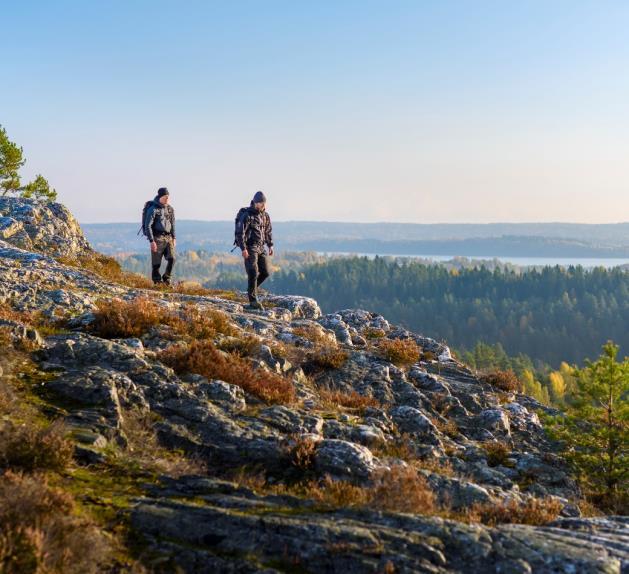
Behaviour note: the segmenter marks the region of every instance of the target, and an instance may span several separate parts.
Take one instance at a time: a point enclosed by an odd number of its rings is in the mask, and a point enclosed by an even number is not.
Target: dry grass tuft
[[[65,438],[66,430],[62,423],[55,422],[43,429],[32,422],[26,422],[20,425],[7,421],[0,429],[0,466],[11,469],[32,472],[38,470],[47,470],[60,471],[66,468],[72,460],[73,452],[73,444]]]
[[[102,300],[97,303],[97,309],[94,314],[96,318],[90,326],[90,331],[104,338],[118,338],[139,337],[145,333],[152,327],[159,325],[163,320],[163,314],[157,304],[147,297],[142,297],[129,301],[124,301],[116,299]]]
[[[292,334],[296,336],[301,337],[317,345],[325,346],[326,345],[332,345],[334,340],[328,335],[325,332],[321,327],[309,324],[306,324],[292,329]]]
[[[306,472],[311,470],[314,468],[315,460],[315,455],[317,447],[317,442],[311,438],[307,437],[299,436],[294,438],[294,442],[290,447],[288,453],[291,465],[302,472]]]
[[[398,466],[376,473],[370,486],[363,487],[354,485],[343,481],[335,481],[327,477],[320,483],[310,483],[305,491],[306,496],[332,507],[343,507],[364,506],[379,510],[420,514],[433,514],[435,510],[435,502],[434,495],[425,478],[419,474],[415,469],[410,467]]]
[[[370,407],[381,407],[381,403],[373,397],[362,395],[355,391],[347,392],[339,390],[332,390],[321,387],[318,390],[321,406],[325,408],[334,409],[341,407],[358,410],[359,412],[363,412]]]
[[[385,337],[386,333],[384,330],[371,327],[367,327],[362,331],[362,335],[367,339],[373,340],[374,339],[381,339]]]
[[[131,273],[123,270],[119,262],[115,259],[97,252],[94,252],[88,256],[84,256],[76,258],[70,258],[64,257],[58,258],[59,262],[66,265],[77,267],[84,270],[91,271],[106,280],[130,287],[134,288],[155,289],[153,282],[147,277],[135,273]]]
[[[194,341],[188,346],[178,344],[170,347],[159,354],[159,360],[171,367],[178,373],[195,373],[211,379],[219,379],[240,386],[247,392],[268,403],[288,404],[295,401],[295,390],[291,382],[277,374],[266,372],[261,369],[254,370],[252,366],[244,359],[235,355],[221,353],[209,340]]]
[[[76,517],[74,501],[70,495],[48,486],[45,478],[41,476],[25,476],[7,471],[0,479],[0,571],[7,574],[88,574],[101,572],[110,552],[104,537],[91,522]]]
[[[219,349],[226,352],[234,354],[241,357],[246,357],[255,355],[259,351],[261,343],[259,339],[252,335],[246,335],[239,337],[231,337],[221,340],[218,346]]]
[[[489,466],[493,467],[506,464],[509,456],[511,452],[508,446],[504,442],[496,441],[490,441],[484,443],[482,446],[487,455],[487,462]]]
[[[520,505],[515,501],[501,504],[488,503],[474,505],[465,513],[465,517],[473,522],[479,522],[491,526],[510,523],[538,526],[547,524],[558,518],[563,506],[558,499],[548,498],[543,499],[535,498],[530,498],[524,504]]]
[[[330,345],[323,346],[319,346],[307,354],[307,360],[312,366],[324,369],[337,369],[343,366],[349,357],[348,352],[338,347]]]
[[[503,391],[510,392],[522,392],[523,386],[515,374],[512,370],[494,370],[481,374],[479,378],[481,381]]]
[[[115,299],[98,301],[94,322],[89,326],[92,332],[103,338],[118,338],[139,337],[154,327],[161,325],[169,326],[179,335],[196,339],[212,337],[219,333],[233,335],[238,332],[226,313],[212,309],[201,310],[195,305],[185,305],[179,312],[166,309],[158,304],[158,302],[147,297],[139,297],[130,301]]]
[[[412,339],[381,339],[377,345],[377,354],[384,359],[398,366],[411,365],[419,360],[421,349]]]
[[[160,443],[155,429],[156,415],[149,411],[143,411],[137,408],[124,410],[122,419],[121,428],[127,440],[126,448],[120,453],[112,453],[113,461],[119,466],[128,463],[139,467],[146,471],[176,478],[187,474],[203,474],[207,472],[206,466],[200,461],[194,458],[186,457],[183,453],[164,448]]]

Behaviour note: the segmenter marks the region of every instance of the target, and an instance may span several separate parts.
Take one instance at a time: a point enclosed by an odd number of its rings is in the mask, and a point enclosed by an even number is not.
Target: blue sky
[[[279,1],[181,2],[167,1],[24,1],[1,7],[3,80],[0,90],[0,122],[26,152],[25,178],[41,171],[58,190],[60,199],[84,222],[135,220],[143,202],[161,185],[167,185],[180,218],[228,219],[260,188],[269,195],[269,210],[276,219],[435,222],[542,221],[612,222],[629,220],[629,33],[629,3],[604,1],[474,2],[462,1]]]

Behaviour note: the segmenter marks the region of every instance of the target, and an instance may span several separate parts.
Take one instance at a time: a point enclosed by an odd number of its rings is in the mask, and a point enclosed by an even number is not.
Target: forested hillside
[[[349,307],[372,309],[414,330],[436,334],[458,349],[472,349],[479,341],[501,344],[509,355],[524,354],[557,367],[561,361],[580,363],[587,357],[594,357],[604,342],[610,338],[620,344],[623,353],[629,348],[629,272],[618,270],[549,267],[520,273],[501,269],[488,270],[484,268],[449,270],[441,266],[376,258],[336,259],[305,267],[299,271],[286,271],[275,274],[268,288],[279,293],[301,293],[316,297],[326,312]]]

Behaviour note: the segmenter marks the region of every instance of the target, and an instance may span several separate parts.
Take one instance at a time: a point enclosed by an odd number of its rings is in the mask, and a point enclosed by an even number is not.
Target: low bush
[[[91,271],[98,275],[103,279],[133,288],[154,289],[155,287],[152,281],[147,277],[135,273],[131,273],[123,270],[119,262],[115,259],[97,252],[94,252],[89,255],[71,258],[65,257],[58,258],[59,262],[66,265],[77,267],[81,269]]]
[[[403,366],[413,364],[419,360],[421,349],[413,339],[381,339],[377,345],[377,354],[382,358],[398,366]]]
[[[434,495],[425,478],[412,467],[395,466],[389,469],[375,473],[371,486],[356,486],[343,481],[335,481],[328,477],[319,483],[310,483],[305,491],[305,495],[326,505],[338,507],[364,506],[378,510],[419,514],[433,514],[435,510],[435,500]]]
[[[72,442],[66,439],[66,428],[60,423],[56,422],[46,427],[41,428],[32,422],[16,424],[7,420],[0,429],[0,466],[16,470],[22,470],[30,472],[38,470],[50,470],[61,471],[72,461],[73,449]]]
[[[332,390],[322,387],[318,389],[321,405],[328,408],[334,409],[339,407],[343,407],[352,409],[356,409],[361,412],[370,407],[380,407],[381,403],[373,397],[363,395],[353,390],[349,392],[338,390]]]
[[[295,336],[301,337],[317,345],[332,345],[334,340],[332,337],[326,334],[322,327],[315,325],[306,324],[306,325],[299,326],[292,329],[292,334]]]
[[[479,377],[481,381],[503,391],[510,392],[522,392],[523,386],[517,377],[517,375],[511,370],[494,370],[492,371],[482,373]]]
[[[239,337],[231,337],[221,340],[219,344],[217,345],[220,350],[237,355],[241,357],[253,356],[260,348],[261,343],[259,339],[252,335],[244,335]]]
[[[288,454],[291,465],[302,472],[306,472],[311,470],[314,468],[317,445],[316,441],[308,437],[298,436],[291,445],[288,450]]]
[[[508,523],[533,525],[538,526],[547,524],[558,518],[563,506],[559,500],[551,498],[540,499],[536,498],[530,498],[523,504],[519,504],[514,500],[501,504],[489,503],[473,505],[465,514],[471,522],[479,522],[491,526]]]
[[[200,339],[216,336],[217,332],[232,336],[238,332],[226,314],[220,311],[212,309],[200,309],[194,305],[186,305],[179,311],[166,309],[155,300],[148,297],[139,297],[129,301],[114,299],[102,300],[98,302],[94,320],[90,326],[90,331],[104,338],[117,338],[140,337],[152,328],[161,325],[170,326],[178,336]]]
[[[498,441],[490,441],[484,443],[482,446],[486,453],[487,457],[487,462],[489,466],[493,467],[506,464],[509,456],[511,452],[509,448],[505,443]]]
[[[180,344],[174,345],[161,352],[158,357],[160,361],[169,366],[179,373],[195,373],[211,379],[219,379],[240,386],[247,392],[268,403],[288,404],[295,401],[295,389],[290,381],[276,374],[259,369],[254,369],[248,361],[235,355],[223,353],[216,348],[210,340],[203,340],[192,342],[189,346]]]
[[[375,328],[371,327],[366,327],[362,332],[363,336],[367,339],[380,339],[386,337],[386,332],[382,329]]]
[[[307,361],[313,366],[324,369],[337,369],[343,366],[349,357],[348,352],[338,347],[330,345],[320,346],[307,354]]]
[[[49,487],[44,477],[37,475],[27,476],[6,471],[0,478],[0,572],[7,574],[88,574],[101,572],[110,552],[106,539],[90,521],[76,517],[74,499],[63,491]]]
[[[159,325],[163,319],[163,314],[157,304],[146,296],[129,301],[125,301],[117,299],[111,299],[98,301],[94,320],[89,327],[90,331],[104,338],[118,338],[139,337],[145,333],[152,327]]]

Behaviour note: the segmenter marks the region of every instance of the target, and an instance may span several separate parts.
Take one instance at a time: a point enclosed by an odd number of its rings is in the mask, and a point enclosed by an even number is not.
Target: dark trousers
[[[172,236],[168,235],[154,237],[157,246],[156,252],[151,252],[152,274],[152,280],[156,283],[164,281],[166,282],[170,280],[175,261],[175,250]],[[163,277],[161,274],[160,269],[163,257],[168,262]]]
[[[248,289],[247,289],[249,301],[252,302],[257,300],[257,288],[270,276],[270,263],[268,255],[265,252],[259,253],[249,249],[249,256],[245,261],[245,267],[248,278]]]

